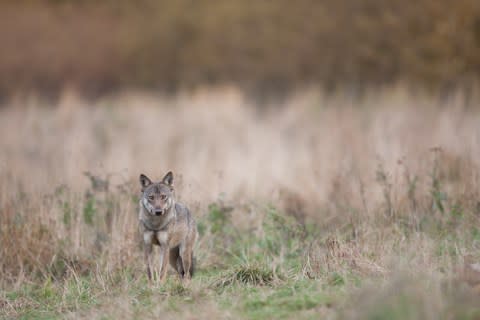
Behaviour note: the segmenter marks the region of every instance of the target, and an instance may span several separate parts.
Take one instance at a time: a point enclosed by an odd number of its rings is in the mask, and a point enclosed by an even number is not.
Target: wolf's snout
[[[163,210],[159,209],[155,210],[155,215],[158,215],[156,216],[161,215],[163,214]]]

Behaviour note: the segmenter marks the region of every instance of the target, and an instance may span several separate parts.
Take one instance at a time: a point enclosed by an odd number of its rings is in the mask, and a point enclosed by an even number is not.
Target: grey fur
[[[194,273],[194,266],[193,249],[197,236],[197,230],[196,223],[189,210],[186,206],[175,201],[173,183],[173,176],[172,172],[168,172],[160,182],[154,183],[146,176],[142,174],[140,176],[141,194],[139,216],[139,227],[144,240],[144,244],[145,260],[149,279],[152,278],[151,268],[153,251],[153,245],[158,245],[160,248],[160,280],[163,282],[166,276],[167,266],[168,259],[171,265],[177,272],[181,278],[188,281]]]

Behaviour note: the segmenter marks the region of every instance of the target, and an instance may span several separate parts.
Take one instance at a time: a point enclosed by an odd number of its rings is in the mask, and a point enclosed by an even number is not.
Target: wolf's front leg
[[[144,245],[144,258],[146,266],[147,275],[150,282],[152,279],[152,274],[151,270],[152,260],[153,246],[151,242],[149,243],[145,242]]]
[[[166,277],[167,271],[168,254],[169,250],[168,246],[164,244],[163,244],[161,245],[160,246],[159,262],[160,268],[160,282],[162,283],[164,282]]]

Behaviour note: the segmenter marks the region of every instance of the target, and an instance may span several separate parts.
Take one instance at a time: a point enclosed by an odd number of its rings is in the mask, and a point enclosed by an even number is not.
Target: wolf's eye
[[[164,200],[168,197],[164,194],[161,195],[161,200]]]
[[[148,200],[154,200],[154,196],[152,195],[151,194],[148,198],[150,199]]]

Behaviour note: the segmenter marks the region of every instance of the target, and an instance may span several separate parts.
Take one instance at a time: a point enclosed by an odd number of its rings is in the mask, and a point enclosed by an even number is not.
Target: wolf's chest
[[[155,232],[154,236],[154,244],[160,245],[163,246],[165,245],[171,248],[178,246],[182,241],[183,240],[182,233],[177,230],[174,229],[176,228],[171,228],[171,229],[163,231],[164,230]]]

